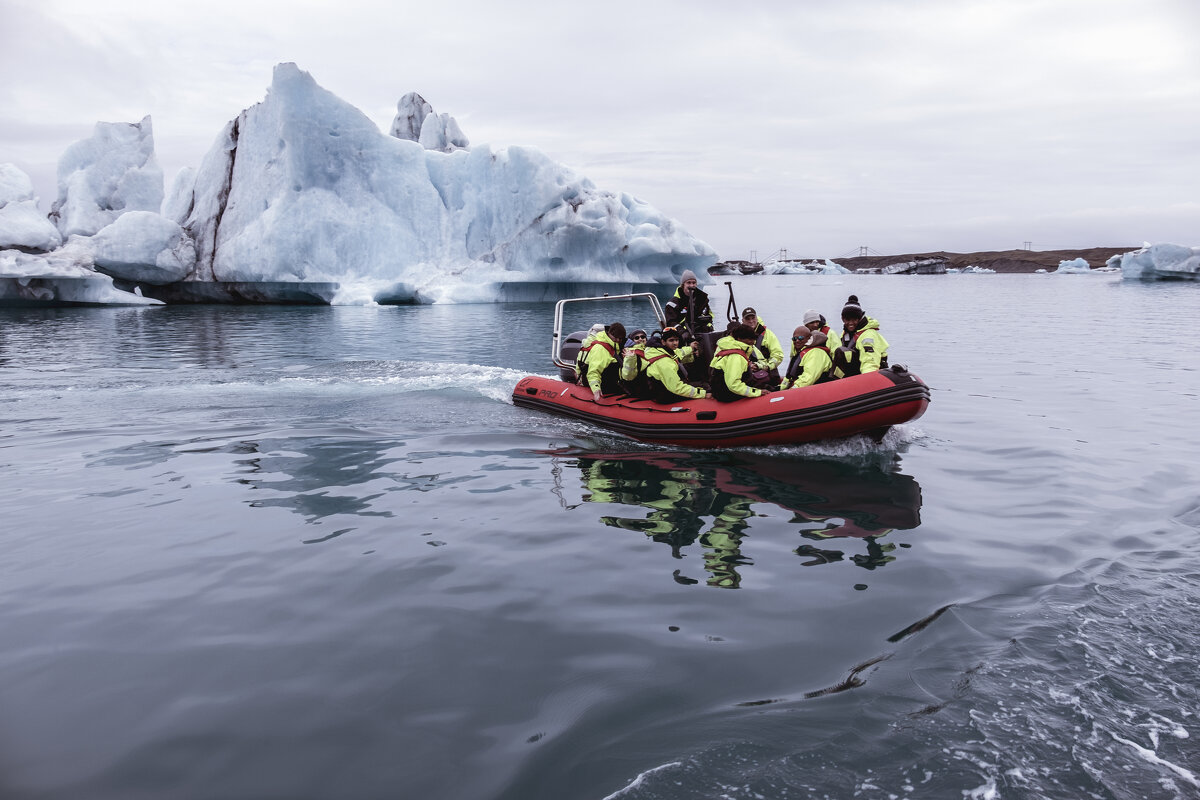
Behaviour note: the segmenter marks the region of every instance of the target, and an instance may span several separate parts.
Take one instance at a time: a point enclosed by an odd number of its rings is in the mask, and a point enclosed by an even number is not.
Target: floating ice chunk
[[[1119,266],[1125,279],[1132,280],[1146,280],[1177,279],[1200,280],[1200,249],[1167,243],[1152,244],[1148,244],[1139,250],[1112,257],[1106,262],[1107,266]]]
[[[76,234],[91,235],[111,223],[124,212],[133,210],[160,211],[163,199],[163,176],[155,158],[151,118],[147,116],[137,124],[97,122],[92,137],[73,144],[65,151],[58,164],[58,196],[51,208],[50,219],[64,237]]]
[[[90,238],[94,263],[109,274],[135,282],[153,284],[165,284],[180,280],[192,270],[195,262],[195,245],[178,224],[158,214],[145,211],[133,211],[122,215],[114,222]]]
[[[0,164],[0,248],[18,247],[27,249],[49,251],[61,245],[62,237],[54,226],[38,208],[31,181],[26,173],[11,163]]]
[[[823,266],[819,268],[820,274],[850,274],[851,270],[843,267],[828,259],[825,259]]]
[[[54,253],[45,255],[33,255],[11,250],[0,251],[0,305],[51,305],[74,304],[116,305],[161,305],[160,301],[117,289],[111,277],[94,272],[90,267],[90,257],[84,248],[78,247],[76,239]]]
[[[1055,273],[1058,274],[1083,274],[1092,272],[1090,266],[1085,258],[1076,258],[1071,260],[1066,260],[1060,261]]]
[[[36,201],[29,200],[9,203],[0,207],[0,248],[21,247],[35,250],[48,251],[56,248],[62,244],[61,234],[37,208]]]
[[[32,183],[28,175],[16,165],[9,163],[0,163],[0,207],[15,202],[34,200],[34,193]]]

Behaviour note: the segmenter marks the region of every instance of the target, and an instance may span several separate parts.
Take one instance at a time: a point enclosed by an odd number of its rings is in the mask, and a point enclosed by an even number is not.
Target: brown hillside
[[[889,265],[922,259],[945,258],[947,267],[960,268],[975,266],[990,269],[1000,273],[1034,273],[1040,268],[1053,273],[1061,262],[1083,257],[1092,268],[1102,267],[1111,256],[1138,250],[1140,245],[1117,247],[1099,247],[1077,250],[1052,250],[1040,251],[1019,249],[1003,251],[990,251],[967,253],[956,253],[941,251],[883,256],[879,255],[863,256],[835,259],[836,263],[853,271],[864,269],[880,269]],[[753,271],[742,265],[746,262],[729,262],[738,265],[743,272]],[[792,260],[805,263],[822,259],[801,258]],[[711,271],[723,266],[718,263]]]

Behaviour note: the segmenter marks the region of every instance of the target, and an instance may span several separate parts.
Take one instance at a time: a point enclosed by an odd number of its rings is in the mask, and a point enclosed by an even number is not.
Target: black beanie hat
[[[850,319],[859,319],[865,316],[865,315],[859,303],[857,296],[852,294],[848,298],[846,306],[841,310],[841,317],[843,320]]]

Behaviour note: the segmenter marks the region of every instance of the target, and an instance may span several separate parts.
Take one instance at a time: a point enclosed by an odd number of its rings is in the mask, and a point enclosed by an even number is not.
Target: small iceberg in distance
[[[1076,259],[1060,261],[1060,262],[1054,274],[1086,274],[1092,271],[1087,261],[1083,258],[1076,258]]]
[[[1141,249],[1112,257],[1106,262],[1106,266],[1119,268],[1124,279],[1148,281],[1165,280],[1200,280],[1200,248],[1190,247],[1168,243],[1151,244],[1147,243]]]

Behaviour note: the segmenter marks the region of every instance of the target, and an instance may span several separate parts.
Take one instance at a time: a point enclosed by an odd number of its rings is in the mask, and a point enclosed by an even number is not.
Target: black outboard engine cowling
[[[587,331],[577,331],[569,334],[565,337],[560,347],[560,356],[563,361],[574,363],[582,344],[588,333]],[[576,383],[576,373],[574,369],[560,368],[560,380],[571,383]]]

